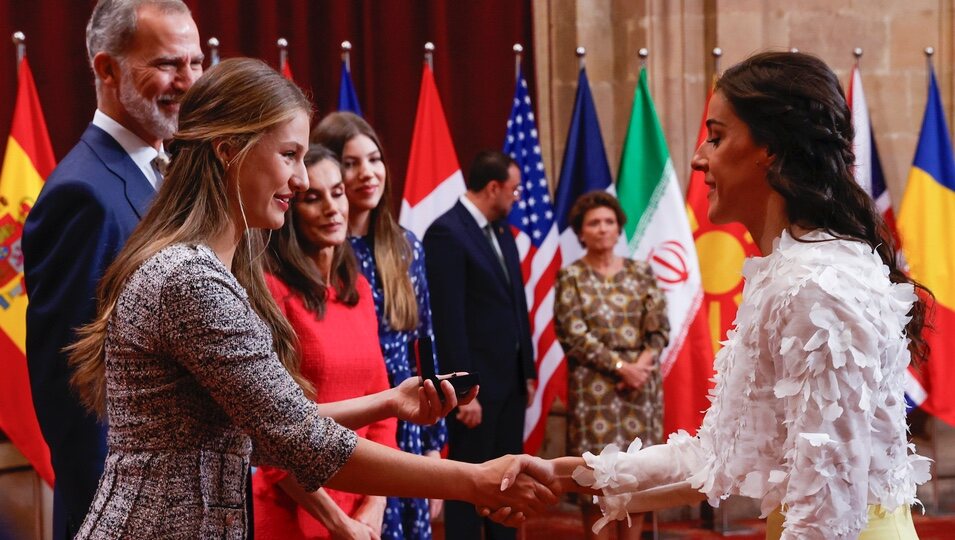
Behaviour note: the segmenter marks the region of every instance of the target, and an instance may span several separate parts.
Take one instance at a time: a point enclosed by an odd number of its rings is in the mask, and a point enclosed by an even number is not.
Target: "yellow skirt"
[[[859,540],[918,540],[918,536],[913,523],[909,506],[902,505],[894,512],[888,512],[878,505],[868,505],[868,526],[860,533]],[[779,508],[767,517],[767,525],[766,540],[776,540],[782,537],[784,517]]]

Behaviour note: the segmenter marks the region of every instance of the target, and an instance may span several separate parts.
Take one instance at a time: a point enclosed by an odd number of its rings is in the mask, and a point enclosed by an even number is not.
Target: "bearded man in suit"
[[[521,191],[520,171],[513,159],[497,150],[477,154],[466,179],[467,191],[451,209],[436,220],[427,230],[424,240],[426,265],[439,363],[443,372],[479,372],[480,392],[478,397],[448,417],[450,448],[449,455],[452,459],[476,463],[504,455],[522,453],[525,408],[532,398],[536,387],[536,374],[527,308],[517,248],[506,218]],[[482,520],[470,504],[449,500],[444,508],[447,538],[462,539],[480,539]],[[516,531],[483,519],[486,538],[513,539]]]

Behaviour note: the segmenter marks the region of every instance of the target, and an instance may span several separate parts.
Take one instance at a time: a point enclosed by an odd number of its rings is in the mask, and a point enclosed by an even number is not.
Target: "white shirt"
[[[782,506],[786,517],[783,539],[855,539],[867,523],[867,505],[880,505],[888,512],[915,502],[916,485],[929,480],[929,460],[915,454],[908,443],[903,383],[910,356],[904,331],[916,295],[911,284],[892,284],[881,258],[862,242],[838,240],[823,232],[813,231],[798,242],[785,231],[768,257],[748,259],[744,266],[745,287],[734,325],[715,360],[716,376],[711,405],[696,438],[682,431],[672,435],[666,444],[640,450],[638,440],[625,454],[609,447],[600,456],[584,455],[594,471],[590,479],[612,496],[604,497],[605,518],[624,519],[631,492],[686,480],[716,504],[731,493],[760,499],[763,516]]]
[[[476,221],[478,226],[483,232],[490,222],[480,209],[468,198],[466,194],[462,194],[459,198],[460,201]],[[503,260],[502,251],[495,234],[490,235],[492,247],[495,251],[499,259]]]
[[[162,150],[162,143],[159,151],[147,143],[128,129],[117,122],[101,110],[96,109],[92,123],[104,131],[117,141],[141,171],[155,190],[162,179],[152,165],[152,160],[157,157]]]

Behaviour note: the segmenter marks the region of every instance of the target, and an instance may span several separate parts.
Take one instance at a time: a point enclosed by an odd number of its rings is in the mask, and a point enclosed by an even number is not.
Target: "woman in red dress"
[[[338,161],[332,152],[321,146],[312,146],[305,157],[309,184],[308,190],[297,195],[284,225],[270,241],[266,281],[278,305],[295,330],[299,341],[302,374],[313,387],[316,402],[338,401],[386,390],[389,385],[378,342],[378,324],[369,284],[358,270],[356,260],[346,239],[348,220],[348,205]],[[324,488],[308,493],[284,470],[262,467],[253,477],[256,537],[290,539],[335,538],[362,539],[379,537],[385,508],[385,497],[366,496]],[[396,448],[396,419],[390,418],[357,430],[358,436]]]

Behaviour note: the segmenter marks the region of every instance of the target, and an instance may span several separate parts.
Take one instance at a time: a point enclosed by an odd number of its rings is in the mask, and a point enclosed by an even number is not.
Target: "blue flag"
[[[564,265],[572,263],[584,253],[569,225],[568,216],[572,205],[580,195],[593,190],[609,190],[612,185],[612,178],[604,147],[598,119],[585,68],[580,68],[578,86],[569,130],[556,191],[556,218],[559,232],[562,257]]]
[[[350,72],[344,60],[342,61],[341,76],[338,103],[338,111],[350,111],[362,117],[361,109],[354,86],[351,79]]]
[[[563,352],[557,339],[553,324],[553,299],[557,273],[561,265],[557,230],[554,221],[554,211],[544,166],[535,118],[526,80],[521,69],[518,77],[507,128],[503,151],[514,159],[521,172],[521,197],[513,206],[508,218],[519,252],[535,352],[535,361],[538,373],[538,389],[525,414],[524,439],[524,451],[533,454],[538,451],[543,440],[550,407],[556,396],[566,403],[566,376]]]

